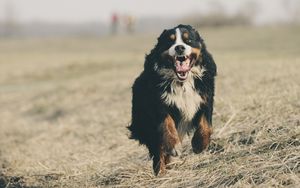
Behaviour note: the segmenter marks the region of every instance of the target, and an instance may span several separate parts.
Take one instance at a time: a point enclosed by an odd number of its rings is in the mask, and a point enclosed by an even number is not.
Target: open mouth
[[[174,57],[175,61],[175,72],[180,81],[183,81],[187,79],[189,72],[191,69],[194,63],[195,58],[191,55],[179,55]]]

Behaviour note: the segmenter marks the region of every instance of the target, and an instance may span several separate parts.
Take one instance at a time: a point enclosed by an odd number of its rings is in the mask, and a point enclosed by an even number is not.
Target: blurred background
[[[300,183],[300,73],[300,0],[294,0],[41,0],[0,0],[0,188],[25,187],[129,187],[141,187],[227,187],[233,185],[239,187],[297,187]],[[217,64],[216,91],[213,119],[214,132],[209,150],[199,155],[193,155],[188,136],[183,143],[183,154],[165,176],[154,178],[151,165],[146,149],[128,138],[129,133],[126,127],[131,121],[131,85],[143,69],[145,54],[149,53],[163,29],[174,27],[180,23],[193,25],[204,39]]]
[[[28,0],[24,1],[20,0],[0,0],[0,37],[15,36],[62,36],[66,35],[83,36],[89,35],[98,36],[106,36],[110,34],[141,33],[159,31],[163,28],[170,27],[179,22],[192,24],[196,27],[204,26],[215,27],[229,25],[253,25],[258,26],[280,24],[299,24],[300,20],[300,2],[296,0],[236,0],[232,1],[216,0],[203,0],[201,1],[189,0],[183,2],[178,0],[153,1],[139,0],[123,1],[117,0],[105,1],[91,0],[87,1],[79,0],[54,0],[50,1]]]

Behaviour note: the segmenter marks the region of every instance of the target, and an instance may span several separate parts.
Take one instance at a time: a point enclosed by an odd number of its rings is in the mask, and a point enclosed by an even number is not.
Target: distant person
[[[119,18],[117,14],[115,13],[114,12],[111,16],[111,34],[113,35],[117,34],[118,26],[119,22]]]
[[[126,29],[127,33],[132,34],[134,32],[135,18],[133,16],[129,15],[127,15],[125,19]]]

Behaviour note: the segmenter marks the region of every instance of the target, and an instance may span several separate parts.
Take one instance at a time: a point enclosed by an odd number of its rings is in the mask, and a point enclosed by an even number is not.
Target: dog
[[[179,25],[171,29],[164,30],[157,40],[157,44],[145,58],[144,69],[141,74],[137,77],[132,87],[132,116],[131,123],[128,127],[131,133],[130,138],[137,140],[148,148],[150,156],[153,160],[153,169],[155,175],[166,173],[166,166],[171,160],[171,156],[179,156],[179,148],[184,136],[192,131],[194,132],[191,142],[194,153],[199,153],[206,149],[210,142],[210,137],[212,133],[212,119],[214,96],[214,82],[217,70],[216,65],[212,56],[207,50],[206,46],[203,39],[195,29],[189,25]]]

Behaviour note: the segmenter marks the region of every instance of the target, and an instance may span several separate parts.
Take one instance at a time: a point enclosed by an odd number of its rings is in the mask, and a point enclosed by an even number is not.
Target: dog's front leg
[[[165,173],[165,170],[166,166],[170,161],[171,156],[178,156],[179,153],[180,152],[176,150],[176,146],[180,143],[180,140],[175,126],[175,122],[174,121],[170,115],[167,115],[163,122],[161,126],[162,134],[162,141],[159,147],[159,154],[156,156],[154,156],[153,163],[153,168],[156,175],[159,173]]]
[[[165,119],[162,127],[163,133],[162,145],[162,149],[167,155],[174,156],[178,156],[179,152],[177,149],[176,150],[178,144],[180,144],[180,140],[178,134],[174,121],[170,115],[168,115]]]
[[[203,150],[207,148],[210,142],[210,137],[212,133],[212,127],[210,123],[208,122],[208,118],[203,114],[200,118],[198,122],[198,124],[193,136],[192,141],[192,146],[194,153],[199,153],[203,151]]]

